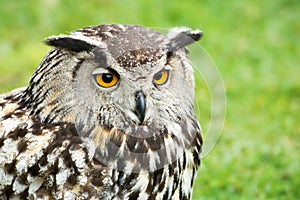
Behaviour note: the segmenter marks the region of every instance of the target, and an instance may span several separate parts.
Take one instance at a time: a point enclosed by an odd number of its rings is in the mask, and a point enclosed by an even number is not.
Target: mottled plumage
[[[36,70],[27,88],[21,88],[0,96],[0,199],[163,199],[190,199],[194,180],[199,166],[202,141],[199,125],[194,113],[194,85],[193,70],[184,47],[201,38],[201,32],[187,29],[173,29],[166,35],[151,30],[140,26],[126,25],[102,25],[78,30],[69,35],[51,37],[46,40],[47,44],[54,47],[43,60]]]

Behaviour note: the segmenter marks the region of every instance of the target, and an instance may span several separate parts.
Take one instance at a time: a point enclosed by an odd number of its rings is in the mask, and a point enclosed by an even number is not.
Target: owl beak
[[[146,106],[145,96],[143,92],[141,91],[137,91],[135,95],[136,100],[136,104],[135,113],[138,117],[140,121],[140,125],[139,123],[140,126],[144,120],[145,116]]]

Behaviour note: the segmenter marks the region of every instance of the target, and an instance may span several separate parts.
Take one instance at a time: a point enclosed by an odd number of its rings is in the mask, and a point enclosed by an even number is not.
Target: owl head
[[[186,46],[200,39],[203,34],[199,31],[192,31],[187,28],[179,28],[171,29],[167,35],[139,26],[131,25],[102,25],[78,30],[68,35],[54,36],[45,40],[46,44],[54,47],[43,60],[33,76],[25,93],[26,103],[35,117],[45,123],[58,124],[65,123],[74,124],[79,135],[95,157],[102,163],[127,171],[146,169],[153,171],[168,163],[172,163],[187,149],[191,146],[194,137],[199,131],[199,126],[194,114],[194,85],[193,70],[189,60]]]

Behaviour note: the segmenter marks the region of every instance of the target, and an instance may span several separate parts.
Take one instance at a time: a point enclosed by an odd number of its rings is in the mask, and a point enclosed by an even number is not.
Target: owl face
[[[75,110],[78,105],[79,118],[86,119],[93,118],[93,123],[97,121],[101,125],[107,127],[115,127],[130,134],[136,135],[125,129],[134,127],[147,126],[154,123],[162,127],[167,125],[170,120],[179,123],[182,117],[186,116],[185,111],[192,109],[193,97],[193,89],[194,85],[193,81],[192,68],[186,61],[185,51],[177,52],[168,57],[166,52],[160,49],[155,49],[158,51],[157,60],[143,63],[138,63],[137,66],[126,68],[113,57],[108,56],[100,50],[96,50],[92,53],[90,59],[85,59],[77,73],[75,79],[75,90],[74,98],[78,101],[75,105]],[[87,116],[86,110],[93,110]],[[136,56],[145,56],[142,54]]]
[[[188,29],[174,29],[167,36],[139,26],[109,25],[87,28],[74,32],[69,36],[50,37],[45,43],[55,47],[44,60],[31,81],[32,88],[27,91],[41,87],[48,88],[47,96],[41,106],[32,105],[32,109],[40,106],[39,110],[32,110],[43,120],[47,122],[65,121],[75,123],[79,135],[93,143],[96,149],[97,157],[103,162],[110,165],[122,165],[123,170],[128,160],[141,168],[143,162],[148,165],[151,159],[155,158],[162,167],[165,162],[159,159],[164,158],[170,163],[191,144],[192,138],[198,131],[191,131],[191,127],[198,126],[197,121],[194,116],[193,104],[194,96],[194,86],[193,71],[188,58],[185,46],[199,40],[202,32],[193,32]],[[29,94],[28,99],[38,99],[43,94]],[[47,86],[41,85],[46,78],[52,80]],[[51,74],[46,70],[45,75],[41,77],[40,72],[49,67]],[[171,150],[168,143],[176,143]],[[48,59],[56,60],[49,64]],[[65,110],[59,109],[62,104]],[[55,106],[48,102],[56,102]]]

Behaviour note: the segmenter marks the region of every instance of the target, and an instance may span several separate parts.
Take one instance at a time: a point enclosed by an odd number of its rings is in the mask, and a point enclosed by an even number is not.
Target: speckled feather
[[[172,31],[167,36],[139,26],[121,25],[103,25],[81,29],[68,36],[59,36],[47,38],[46,43],[54,47],[43,60],[35,72],[27,88],[18,89],[0,96],[0,199],[170,199],[190,199],[193,185],[199,165],[202,142],[199,125],[193,110],[193,84],[192,69],[187,58],[184,46],[200,39],[202,32],[185,29]],[[108,91],[98,88],[89,79],[91,71],[100,66],[108,66],[119,73],[122,80],[119,84],[120,90]],[[177,79],[180,85],[170,83],[163,89],[152,84],[146,85],[158,68],[167,65],[173,73],[181,72],[182,74],[171,77]],[[138,87],[143,88],[147,102],[146,119],[141,123],[133,112],[135,99],[133,93]]]

